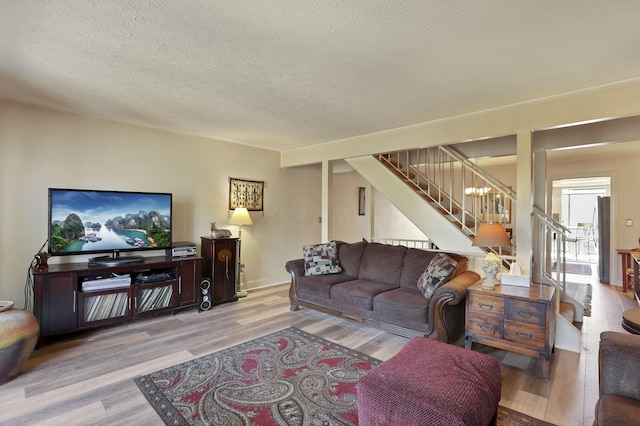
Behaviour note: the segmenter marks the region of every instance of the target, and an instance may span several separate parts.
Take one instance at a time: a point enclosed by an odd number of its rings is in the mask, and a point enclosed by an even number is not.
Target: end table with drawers
[[[474,342],[493,347],[530,356],[539,357],[542,374],[545,380],[549,380],[549,363],[554,344],[556,297],[554,287],[540,284],[533,284],[529,287],[499,285],[493,290],[482,289],[481,281],[467,288],[465,334],[465,347],[470,350]]]

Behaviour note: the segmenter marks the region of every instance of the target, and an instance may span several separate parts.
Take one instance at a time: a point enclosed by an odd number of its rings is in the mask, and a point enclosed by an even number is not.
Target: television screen
[[[121,251],[157,250],[170,248],[172,241],[171,234],[172,194],[93,190],[57,189],[49,188],[49,254],[54,255],[65,255],[99,253],[110,253],[116,255]]]

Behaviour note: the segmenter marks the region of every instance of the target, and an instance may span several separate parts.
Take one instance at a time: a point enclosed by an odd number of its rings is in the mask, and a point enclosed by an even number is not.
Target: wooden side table
[[[633,273],[633,262],[630,255],[631,249],[616,249],[616,253],[622,255],[622,274],[621,279],[623,290],[623,292],[627,292],[628,288],[633,288],[633,282],[631,278]]]
[[[624,311],[622,315],[622,327],[627,331],[633,334],[640,334],[640,308],[632,308]]]
[[[630,257],[632,261],[633,267],[633,285],[634,297],[637,302],[640,303],[640,249],[635,249],[630,251]]]
[[[501,285],[492,290],[484,290],[479,282],[468,288],[466,300],[465,347],[470,350],[474,342],[530,356],[539,357],[543,378],[548,381],[550,360],[555,338],[555,287],[532,283],[530,287],[522,287]]]

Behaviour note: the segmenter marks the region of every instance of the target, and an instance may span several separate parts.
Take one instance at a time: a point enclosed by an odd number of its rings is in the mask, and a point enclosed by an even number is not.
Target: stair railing
[[[434,207],[458,225],[465,234],[472,239],[479,223],[499,223],[512,230],[515,226],[516,193],[509,187],[490,175],[450,146],[436,146],[395,152],[377,155],[378,159],[409,185]],[[532,214],[532,235],[533,257],[531,274],[533,281],[556,286],[560,294],[558,301],[564,301],[566,292],[566,248],[568,229],[541,210],[534,206]],[[513,249],[497,249],[496,252],[506,258],[515,258],[515,236],[512,235]]]
[[[534,206],[532,213],[533,237],[532,278],[534,282],[540,282],[555,286],[560,295],[558,302],[566,300],[566,250],[567,236],[570,230],[557,221],[540,209]]]
[[[378,159],[409,185],[428,202],[459,227],[461,231],[471,238],[475,236],[477,226],[484,222],[503,224],[506,228],[513,227],[515,218],[514,211],[516,195],[513,190],[471,162],[452,148],[445,146],[436,146],[395,152],[378,155]],[[499,254],[513,256],[515,250],[498,249]]]

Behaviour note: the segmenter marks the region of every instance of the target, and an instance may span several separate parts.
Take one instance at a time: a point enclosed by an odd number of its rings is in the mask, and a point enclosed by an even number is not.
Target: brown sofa
[[[599,361],[599,391],[600,397],[596,405],[594,425],[638,425],[640,421],[640,336],[625,333],[610,331],[605,331],[600,334]]]
[[[411,337],[419,335],[450,343],[461,337],[464,332],[464,320],[466,288],[479,280],[480,276],[474,272],[466,270],[468,258],[455,254],[447,254],[458,263],[451,280],[436,289],[428,300],[416,286],[419,279],[436,254],[431,251],[363,241],[349,244],[337,242],[337,254],[341,271],[337,273],[305,276],[305,259],[290,260],[284,266],[291,276],[291,285],[289,295],[292,312],[303,306],[330,313],[369,324],[403,336]]]

